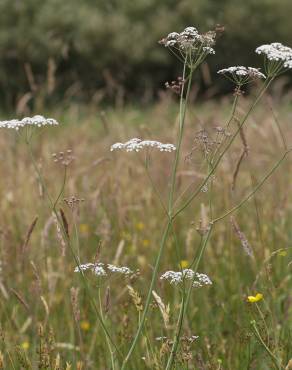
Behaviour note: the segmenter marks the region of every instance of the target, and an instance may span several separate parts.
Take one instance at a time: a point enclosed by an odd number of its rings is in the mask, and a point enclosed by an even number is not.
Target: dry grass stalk
[[[164,304],[160,296],[159,296],[153,289],[152,294],[160,310],[166,329],[169,327],[170,315],[170,308],[169,304],[167,305]]]
[[[29,306],[24,299],[15,289],[11,288],[10,289],[10,290],[16,297],[20,302],[26,309],[29,313],[30,309]]]
[[[79,301],[78,297],[79,293],[79,288],[72,287],[70,291],[71,297],[71,302],[73,311],[73,315],[76,322],[79,322],[80,320],[80,316]]]
[[[27,232],[26,237],[21,249],[23,254],[25,252],[28,246],[28,244],[30,240],[32,233],[36,225],[38,220],[38,216],[37,215],[31,224]]]
[[[68,238],[69,238],[69,225],[63,209],[61,207],[60,209],[60,213],[61,217],[65,232]]]
[[[230,217],[230,221],[232,225],[236,235],[237,235],[245,252],[248,256],[253,257],[254,255],[251,247],[244,233],[240,230],[239,226],[236,221],[234,217]]]
[[[129,294],[130,295],[137,310],[138,311],[143,311],[143,308],[142,299],[138,292],[134,290],[134,288],[132,286],[128,285],[127,286]]]
[[[110,308],[110,289],[109,285],[106,289],[105,297],[104,310],[105,313],[108,313]]]

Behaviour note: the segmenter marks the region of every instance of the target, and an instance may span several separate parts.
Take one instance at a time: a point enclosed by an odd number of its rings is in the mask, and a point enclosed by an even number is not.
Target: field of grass
[[[37,130],[31,145],[37,169],[41,172],[46,185],[40,183],[22,132],[0,129],[1,182],[0,222],[0,369],[119,369],[119,353],[123,359],[128,351],[142,314],[166,218],[162,203],[167,205],[173,153],[154,151],[150,152],[145,169],[145,153],[110,152],[110,145],[136,137],[174,143],[178,126],[178,103],[167,95],[161,102],[148,108],[130,107],[100,111],[89,107],[73,106],[66,110],[55,110],[46,115],[58,119],[60,126]],[[215,224],[206,241],[209,223],[240,203],[261,181],[282,156],[291,142],[292,107],[288,97],[283,100],[265,98],[248,119],[242,135],[237,137],[217,169],[213,180],[176,219],[166,243],[159,268],[158,278],[166,271],[189,267],[200,251],[202,240],[207,242],[205,252],[197,270],[209,276],[213,284],[192,290],[174,362],[175,369],[216,370],[253,370],[285,369],[292,355],[292,296],[291,257],[292,229],[291,156],[287,156],[253,196],[238,209]],[[192,103],[187,113],[174,199],[183,202],[205,177],[208,170],[204,161],[206,150],[202,145],[216,145],[219,133],[218,126],[224,126],[233,102],[231,96],[216,102]],[[143,330],[126,369],[164,369],[169,358],[181,304],[182,287],[157,278],[154,290],[161,300],[153,295]],[[100,262],[129,267],[134,273],[129,275],[114,273],[99,278],[87,270],[83,275],[74,271],[76,264],[71,250],[81,263]],[[48,204],[46,190],[54,201],[60,195],[56,206],[71,245],[70,249]],[[54,161],[52,154],[72,150],[73,161],[67,166]],[[252,99],[242,96],[236,114],[240,117]],[[115,345],[104,335],[96,310],[106,326]],[[247,296],[263,295],[255,302]],[[247,153],[239,163],[244,147]],[[62,189],[65,167],[66,181]],[[229,130],[236,128],[236,119]]]

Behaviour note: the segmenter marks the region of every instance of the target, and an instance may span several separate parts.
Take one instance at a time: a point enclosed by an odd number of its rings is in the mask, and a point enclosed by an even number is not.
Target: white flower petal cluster
[[[182,50],[190,49],[194,49],[198,50],[201,47],[203,51],[207,54],[215,54],[215,50],[211,46],[215,45],[215,36],[216,36],[215,32],[208,32],[205,34],[199,34],[198,30],[194,27],[187,27],[180,33],[172,32],[159,42],[166,47],[175,47]]]
[[[27,126],[33,126],[40,127],[48,125],[57,125],[59,124],[55,119],[51,118],[46,118],[40,115],[36,115],[32,117],[26,117],[20,120],[15,119],[3,121],[0,121],[0,128],[9,128],[17,130],[20,128]]]
[[[133,273],[134,272],[127,267],[123,266],[124,267],[120,267],[110,264],[108,264],[107,267],[107,269],[111,271],[111,272],[124,274],[125,275],[129,275]]]
[[[126,150],[127,152],[131,152],[133,151],[138,152],[143,149],[146,148],[153,148],[157,149],[162,152],[164,151],[167,152],[171,152],[176,150],[176,147],[172,144],[164,144],[160,142],[156,141],[148,140],[143,140],[136,138],[134,138],[124,143],[120,143],[120,142],[113,144],[110,149],[111,151],[118,150]]]
[[[79,272],[83,271],[90,270],[97,276],[106,276],[107,274],[103,266],[105,265],[102,263],[95,263],[97,264],[91,263],[85,263],[87,264],[82,264],[76,267],[74,271],[75,272]]]
[[[266,76],[264,74],[260,72],[258,68],[249,67],[241,66],[234,66],[220,70],[216,73],[221,74],[229,74],[239,76],[237,77],[264,78],[265,80]]]
[[[261,46],[256,49],[256,53],[265,55],[268,60],[270,61],[283,62],[283,67],[286,68],[291,69],[292,67],[292,48],[282,45],[281,43],[275,42],[276,43],[266,44]]]
[[[199,337],[200,336],[193,335],[189,337],[185,337],[185,336],[180,338],[181,341],[192,343],[198,339]],[[173,343],[171,339],[169,339],[165,336],[159,336],[161,337],[156,337],[155,340],[158,341],[167,341],[171,343]]]
[[[127,276],[132,274],[134,272],[127,267],[124,267],[126,266],[121,267],[110,264],[104,265],[104,263],[85,263],[87,264],[82,264],[76,267],[74,271],[75,272],[81,272],[89,270],[93,272],[96,276],[107,276],[107,273],[108,274],[106,270],[113,273],[119,273],[123,274]]]
[[[183,282],[183,280],[189,280],[193,281],[193,286],[196,287],[201,287],[205,285],[212,285],[212,281],[211,280],[206,274],[200,273],[195,273],[193,270],[189,269],[184,269],[181,271],[168,271],[163,274],[160,278],[162,280],[167,280],[172,284],[177,285]]]

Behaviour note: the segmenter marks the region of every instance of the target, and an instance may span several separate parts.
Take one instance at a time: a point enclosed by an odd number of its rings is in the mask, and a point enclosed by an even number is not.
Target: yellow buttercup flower
[[[254,296],[248,296],[247,299],[248,302],[253,303],[257,302],[263,299],[263,294],[259,293],[258,293]]]
[[[181,260],[179,264],[179,267],[183,269],[190,267],[189,266],[189,262],[186,260]]]
[[[150,242],[148,239],[144,239],[143,242],[143,246],[145,247],[149,246]]]
[[[21,348],[25,350],[28,350],[30,346],[30,343],[27,341],[25,341],[21,343]]]
[[[80,322],[80,326],[83,331],[88,331],[90,328],[90,324],[87,320],[83,320]]]

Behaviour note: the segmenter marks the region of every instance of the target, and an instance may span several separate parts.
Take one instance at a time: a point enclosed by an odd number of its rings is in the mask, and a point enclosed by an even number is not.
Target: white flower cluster
[[[276,43],[266,44],[261,46],[256,49],[256,53],[259,54],[264,54],[269,61],[283,62],[283,67],[286,68],[291,69],[292,67],[292,48],[282,45],[281,43],[275,42]]]
[[[166,47],[175,47],[182,50],[191,49],[197,49],[202,46],[202,50],[207,54],[215,54],[215,50],[211,47],[215,42],[215,36],[216,36],[215,32],[209,32],[205,34],[199,34],[198,30],[194,27],[186,27],[181,33],[173,32],[169,34],[163,39],[159,42]]]
[[[178,285],[179,284],[183,282],[183,280],[189,280],[193,281],[193,286],[196,287],[201,287],[205,285],[212,285],[212,282],[209,277],[205,274],[199,273],[195,273],[193,270],[189,269],[182,269],[184,270],[178,272],[176,271],[168,271],[163,274],[160,278],[162,280],[167,280],[172,284]]]
[[[183,341],[187,342],[192,343],[199,338],[199,336],[193,335],[189,337],[181,337],[180,340]],[[168,341],[172,343],[171,339],[170,341],[166,336],[159,336],[161,337],[156,337],[155,340],[158,341]]]
[[[141,141],[143,140],[136,138],[134,138],[124,143],[119,143],[119,142],[112,145],[110,149],[111,151],[118,150],[126,150],[127,152],[131,152],[133,151],[138,152],[143,149],[146,148],[153,148],[157,149],[162,152],[164,151],[167,152],[171,152],[176,150],[176,147],[172,144],[164,144],[160,142],[156,141],[148,140]]]
[[[129,275],[133,273],[133,271],[129,269],[130,268],[123,266],[125,267],[120,267],[110,264],[108,264],[107,267],[107,269],[111,271],[111,272],[124,274],[125,275]]]
[[[262,78],[266,78],[266,76],[262,73],[260,72],[258,68],[249,67],[239,66],[234,66],[228,68],[222,69],[217,72],[219,74],[226,74],[226,73],[230,74],[234,74],[240,77]]]
[[[87,270],[91,270],[95,275],[100,276],[106,276],[107,274],[103,266],[105,265],[102,263],[95,263],[97,264],[91,263],[85,263],[87,264],[82,264],[76,267],[74,271],[75,272],[82,272]]]
[[[9,128],[17,130],[25,126],[32,126],[41,127],[47,125],[58,125],[58,123],[55,119],[51,118],[46,118],[40,115],[36,115],[32,117],[26,117],[20,120],[15,119],[3,121],[0,121],[0,128]]]
[[[107,276],[107,274],[106,269],[111,272],[115,273],[119,273],[123,274],[127,276],[133,273],[134,272],[127,267],[119,267],[111,264],[107,264],[106,266],[102,263],[85,263],[87,264],[82,264],[76,267],[74,271],[75,272],[79,272],[89,270],[93,272],[96,276]]]

